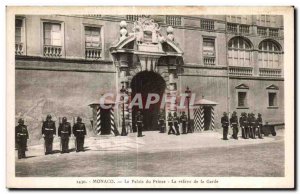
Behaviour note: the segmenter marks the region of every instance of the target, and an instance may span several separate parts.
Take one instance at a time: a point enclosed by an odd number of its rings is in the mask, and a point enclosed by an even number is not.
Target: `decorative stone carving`
[[[161,34],[160,32],[160,28],[158,24],[153,21],[155,20],[148,18],[144,17],[140,17],[138,21],[134,22],[133,32],[136,37],[136,40],[138,44],[157,44],[163,41],[164,41],[164,39]]]

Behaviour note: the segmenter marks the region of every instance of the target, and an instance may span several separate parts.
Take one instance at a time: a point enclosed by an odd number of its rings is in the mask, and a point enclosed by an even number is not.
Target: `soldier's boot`
[[[22,154],[20,149],[18,149],[18,159],[22,159]]]
[[[180,135],[179,129],[180,128],[176,127],[176,134],[177,136]]]

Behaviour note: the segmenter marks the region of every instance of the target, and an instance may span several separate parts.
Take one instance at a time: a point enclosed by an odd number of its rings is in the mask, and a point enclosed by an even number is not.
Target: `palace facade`
[[[102,95],[108,92],[119,94],[121,89],[132,98],[138,93],[145,95],[152,92],[160,95],[175,96],[185,92],[187,86],[196,96],[196,106],[190,110],[194,131],[208,130],[221,127],[220,120],[223,112],[246,112],[261,113],[265,122],[284,122],[284,56],[283,17],[274,15],[180,16],[108,15],[17,15],[15,21],[15,53],[16,119],[23,117],[31,132],[32,143],[39,140],[41,136],[40,131],[43,119],[50,113],[57,122],[65,115],[72,124],[75,117],[81,116],[89,129],[89,135],[104,134],[109,134],[111,129],[120,130],[123,114],[122,108],[123,103],[114,104],[115,109],[104,110],[99,107],[99,100]],[[145,130],[156,130],[159,108],[158,103],[153,105],[149,111],[143,111]],[[134,117],[138,108],[128,108],[128,101],[124,101],[126,123],[135,129]],[[168,104],[164,109],[165,113],[184,110],[178,110],[175,103]]]

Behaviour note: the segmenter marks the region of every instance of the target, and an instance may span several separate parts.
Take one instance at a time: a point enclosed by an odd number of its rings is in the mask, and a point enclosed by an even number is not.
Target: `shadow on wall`
[[[56,124],[56,128],[58,128],[60,118],[66,117],[73,127],[73,125],[76,120],[77,116],[80,116],[85,124],[87,129],[88,136],[93,135],[92,127],[90,121],[92,117],[91,112],[89,107],[84,105],[80,106],[69,106],[51,99],[43,97],[35,101],[35,104],[28,105],[28,102],[22,102],[16,103],[16,113],[15,120],[16,126],[19,118],[23,118],[25,121],[25,125],[27,125],[28,130],[29,134],[29,138],[28,145],[32,145],[41,144],[44,142],[41,132],[42,124],[48,114],[52,115],[52,119]]]

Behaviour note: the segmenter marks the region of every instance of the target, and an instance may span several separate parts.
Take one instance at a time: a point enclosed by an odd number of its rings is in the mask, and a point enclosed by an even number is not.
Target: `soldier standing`
[[[136,116],[136,120],[137,130],[138,134],[137,137],[142,137],[143,135],[142,136],[143,121],[143,116],[140,111],[138,111]]]
[[[85,125],[86,124],[82,123],[82,118],[78,117],[77,118],[77,122],[74,124],[73,129],[73,133],[76,138],[76,152],[84,151],[84,140],[86,133],[87,135],[86,130]]]
[[[186,128],[187,124],[186,126],[187,122],[187,115],[186,117],[185,112],[182,112],[181,116],[180,117],[180,121],[182,124],[182,134],[187,134],[187,129]]]
[[[16,142],[18,151],[18,159],[25,158],[26,158],[25,152],[26,152],[27,143],[27,139],[29,138],[27,127],[28,126],[24,125],[24,121],[21,117],[18,121],[19,125],[15,127]]]
[[[251,119],[251,113],[248,113],[247,118],[247,126],[246,131],[248,135],[248,138],[252,138],[252,129],[251,122],[252,124]]]
[[[45,155],[52,154],[53,146],[53,140],[56,134],[56,129],[55,122],[50,119],[52,119],[51,115],[47,115],[46,119],[47,120],[43,122],[42,129],[42,136],[44,137],[45,143]]]
[[[224,112],[223,115],[222,119],[221,117],[221,122],[223,129],[223,140],[228,140],[228,137],[227,139],[228,132],[229,120],[226,112]]]
[[[242,132],[242,136],[244,139],[248,139],[247,124],[247,119],[245,111],[240,118],[240,125]]]
[[[173,115],[173,119],[174,127],[176,131],[176,135],[180,135],[179,128],[179,119],[176,112],[174,112]]]
[[[262,118],[260,113],[258,113],[258,118],[256,120],[256,124],[258,132],[258,137],[261,139],[263,139],[262,134]]]
[[[168,133],[168,135],[173,134],[175,134],[175,130],[173,128],[173,117],[171,113],[170,111],[168,114],[168,119],[167,117],[169,130]]]
[[[256,119],[254,113],[252,113],[251,116],[251,120],[252,134],[252,139],[256,139],[256,126],[257,128],[256,123]]]
[[[238,138],[238,118],[235,111],[234,111],[231,118],[230,119],[230,123],[233,130],[233,134],[232,137],[237,140]]]
[[[159,117],[159,124],[158,122],[159,125],[160,133],[165,133],[165,118],[164,113],[165,112],[161,111]]]
[[[67,123],[67,118],[65,117],[62,118],[62,122],[59,126],[58,131],[58,136],[61,137],[61,153],[68,153],[69,151],[69,138],[71,135],[71,125],[68,121]]]

